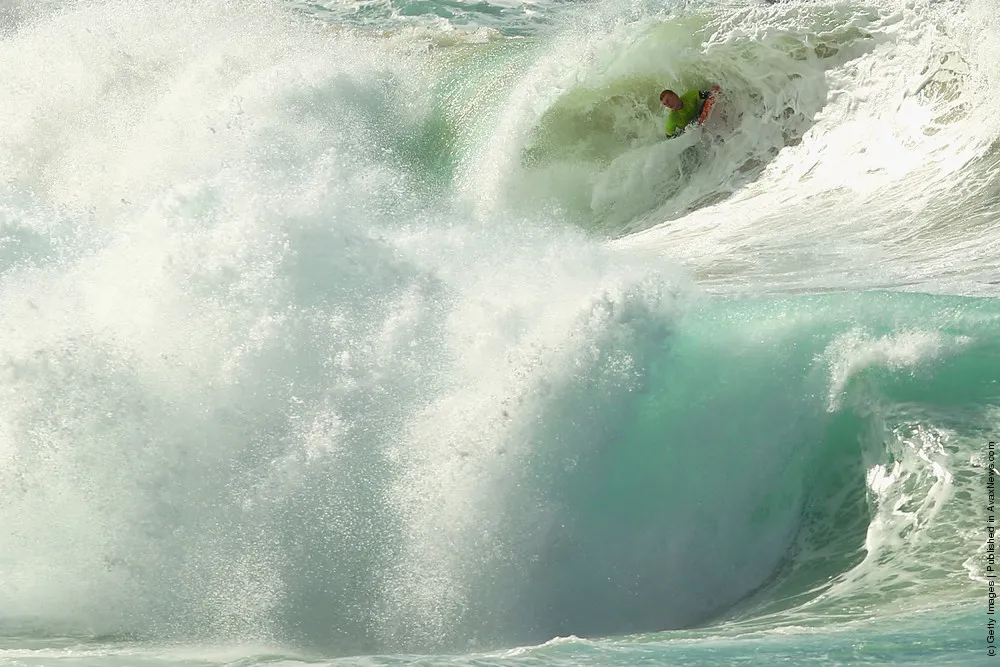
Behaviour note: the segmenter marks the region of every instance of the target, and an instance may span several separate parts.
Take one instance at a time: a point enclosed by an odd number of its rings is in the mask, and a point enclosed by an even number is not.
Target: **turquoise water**
[[[974,665],[990,661],[990,442],[1000,440],[1000,218],[995,2],[587,2],[178,2],[164,7],[126,0],[7,4],[0,12],[0,167],[0,665],[148,665],[369,664],[472,665]],[[711,122],[664,142],[658,91],[712,83],[727,93]]]

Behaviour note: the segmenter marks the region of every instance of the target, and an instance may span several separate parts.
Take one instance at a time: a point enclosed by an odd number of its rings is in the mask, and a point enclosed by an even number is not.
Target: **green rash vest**
[[[674,137],[682,130],[698,115],[700,107],[699,90],[695,89],[688,91],[679,97],[684,105],[678,110],[669,110],[666,116],[665,125],[665,132],[668,137]]]

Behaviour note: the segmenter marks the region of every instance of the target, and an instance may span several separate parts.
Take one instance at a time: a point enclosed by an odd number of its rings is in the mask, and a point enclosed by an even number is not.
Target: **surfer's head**
[[[667,89],[669,90],[663,90],[660,94],[660,100],[663,105],[673,110],[677,110],[682,108],[683,104],[679,96],[674,91]]]

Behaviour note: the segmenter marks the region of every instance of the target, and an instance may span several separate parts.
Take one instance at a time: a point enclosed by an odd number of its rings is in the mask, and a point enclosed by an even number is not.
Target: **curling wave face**
[[[332,27],[267,2],[219,5],[190,0],[160,8],[120,1],[24,9],[0,45],[6,104],[0,111],[0,213],[0,522],[0,625],[5,632],[270,641],[340,654],[448,650],[669,629],[727,619],[743,628],[817,624],[825,617],[964,605],[982,568],[973,509],[982,437],[995,428],[1000,301],[951,294],[995,295],[985,277],[995,266],[995,124],[983,103],[991,47],[961,32],[988,15],[973,6],[944,16],[935,6],[873,9],[808,4],[685,13],[601,4],[586,27],[543,37],[443,34],[425,26],[375,35],[352,25]],[[690,86],[716,81],[728,91],[728,126],[663,143],[655,95],[666,79]],[[942,292],[942,296],[866,290],[904,285]],[[718,295],[710,297],[690,282],[690,271]]]

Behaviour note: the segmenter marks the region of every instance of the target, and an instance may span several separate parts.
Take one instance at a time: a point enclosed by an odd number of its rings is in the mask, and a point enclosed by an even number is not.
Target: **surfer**
[[[660,94],[660,102],[668,108],[665,124],[665,131],[668,138],[677,137],[687,125],[701,114],[704,104],[718,88],[713,86],[713,90],[704,91],[693,89],[680,96],[672,90],[663,90]]]

